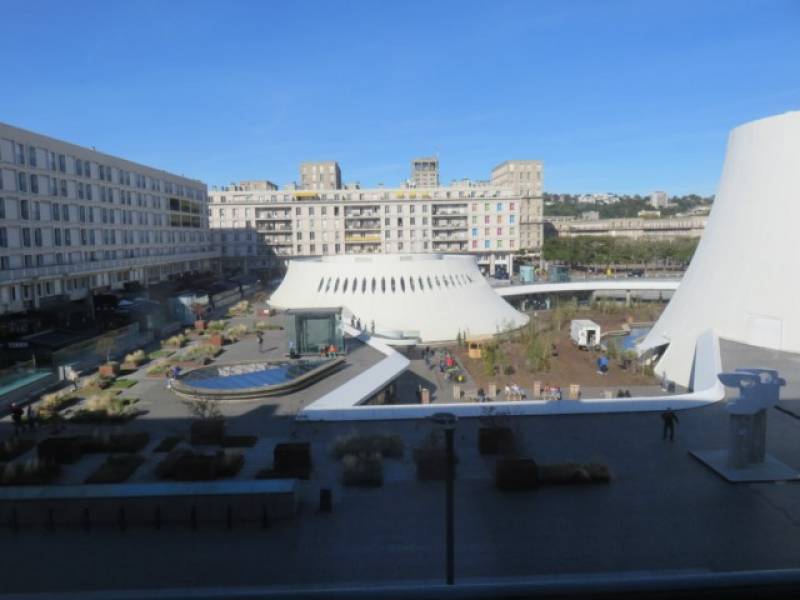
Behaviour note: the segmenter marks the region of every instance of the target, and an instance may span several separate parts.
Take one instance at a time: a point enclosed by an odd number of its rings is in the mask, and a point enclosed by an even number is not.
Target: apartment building
[[[186,178],[8,125],[0,123],[0,314],[40,307],[45,304],[91,297],[93,292],[123,288],[127,282],[156,283],[180,273],[209,270],[214,256],[208,226],[206,185],[200,181]]]
[[[665,208],[669,206],[669,198],[667,193],[663,191],[655,191],[650,194],[649,198],[649,202],[653,209],[658,209]]]
[[[708,216],[678,216],[662,218],[623,218],[590,220],[571,217],[546,217],[548,230],[560,237],[604,236],[619,237],[634,239],[651,239],[668,240],[683,237],[700,237],[705,229]]]
[[[300,187],[304,190],[317,190],[338,189],[342,189],[342,180],[340,167],[336,161],[324,161],[322,162],[303,162],[300,166]]]
[[[413,159],[411,163],[411,182],[413,187],[426,188],[439,186],[439,162],[437,157],[424,157]]]
[[[438,253],[463,253],[475,255],[480,265],[493,274],[497,265],[504,265],[509,271],[513,266],[513,255],[520,251],[539,252],[542,238],[542,198],[524,195],[512,183],[506,186],[485,182],[460,181],[449,186],[339,189],[288,189],[260,192],[236,191],[230,187],[212,190],[209,195],[209,220],[223,258],[250,258],[244,262],[252,267],[266,267],[281,263],[289,257],[353,254]]]

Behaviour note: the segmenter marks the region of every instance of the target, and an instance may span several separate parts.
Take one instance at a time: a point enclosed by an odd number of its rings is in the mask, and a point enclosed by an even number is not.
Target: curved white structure
[[[598,291],[665,291],[674,292],[679,286],[681,280],[673,279],[588,279],[575,281],[554,283],[542,282],[493,288],[501,297],[511,297],[523,295],[531,295],[555,293]]]
[[[489,285],[478,269],[473,256],[431,254],[411,255],[338,256],[290,261],[286,277],[270,299],[270,305],[279,309],[342,307],[360,319],[363,327],[368,328],[374,322],[376,334],[388,338],[416,338],[423,342],[452,341],[461,332],[471,336],[492,335],[504,329],[522,327],[530,319],[506,303]]]
[[[690,385],[696,340],[701,332],[711,328],[719,337],[771,349],[800,353],[800,276],[798,272],[797,225],[800,221],[800,112],[791,112],[742,125],[732,131],[717,196],[705,231],[687,272],[665,311],[638,349],[645,350],[669,344],[657,366],[657,372],[682,385]]]

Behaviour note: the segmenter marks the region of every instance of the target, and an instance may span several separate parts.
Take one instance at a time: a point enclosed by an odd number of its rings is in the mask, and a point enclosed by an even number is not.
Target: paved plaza
[[[680,412],[675,443],[663,442],[658,413],[529,417],[516,418],[512,425],[527,455],[541,462],[602,461],[610,467],[615,477],[609,485],[546,487],[530,493],[501,494],[493,486],[493,461],[477,452],[478,419],[462,419],[457,425],[456,540],[456,582],[513,580],[532,576],[613,572],[679,573],[796,567],[800,545],[800,484],[729,484],[689,455],[689,450],[725,448],[729,423],[722,404]],[[311,441],[316,466],[311,481],[302,484],[304,504],[296,520],[274,524],[267,530],[245,528],[228,531],[222,525],[199,528],[130,529],[123,532],[111,529],[1,532],[0,544],[5,559],[1,587],[6,593],[63,590],[237,586],[298,586],[319,584],[440,582],[444,572],[444,484],[417,482],[410,450],[432,433],[430,423],[415,421],[360,423],[294,423],[289,414],[304,401],[299,398],[273,405],[228,407],[231,430],[262,435],[268,440],[249,450],[268,464],[272,442],[290,438]],[[770,365],[788,379],[780,409],[769,413],[768,451],[796,470],[800,462],[800,358],[722,342],[724,368]],[[334,437],[355,429],[361,432],[395,432],[404,436],[406,452],[402,460],[386,459],[385,484],[377,489],[346,488],[337,483],[341,467],[327,455]],[[144,382],[142,399],[153,404],[150,414],[134,427],[181,428],[179,415],[163,401],[163,383]],[[319,514],[315,501],[320,487],[333,487],[334,507],[332,514]],[[354,351],[366,364],[375,359],[365,347]],[[234,351],[249,355],[246,341]]]

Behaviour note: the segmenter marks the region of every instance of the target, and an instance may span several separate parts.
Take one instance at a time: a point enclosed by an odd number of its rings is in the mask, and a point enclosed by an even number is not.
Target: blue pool
[[[246,365],[219,367],[208,367],[189,372],[181,379],[185,383],[196,388],[220,390],[236,390],[267,387],[281,384],[292,380],[314,369],[320,365],[321,361],[305,361],[296,363]]]
[[[631,350],[635,349],[636,344],[641,341],[641,339],[645,337],[650,330],[649,327],[634,328],[624,337],[620,338],[622,350]]]

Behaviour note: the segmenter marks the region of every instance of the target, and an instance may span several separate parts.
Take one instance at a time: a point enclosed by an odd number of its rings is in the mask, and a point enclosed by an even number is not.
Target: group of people
[[[350,321],[350,325],[360,331],[365,331],[365,327],[362,327],[362,322],[360,318],[356,318],[355,315],[351,315]],[[370,323],[370,333],[375,334],[375,323],[373,319]]]
[[[336,357],[338,354],[338,349],[336,345],[330,344],[331,345],[323,346],[320,350],[320,357]]]
[[[11,412],[15,434],[18,434],[25,431],[26,428],[31,431],[35,431],[36,427],[37,416],[32,404],[28,404],[26,411],[17,403],[11,403]]]
[[[504,391],[505,396],[507,400],[517,401],[521,401],[527,397],[525,390],[521,388],[516,384],[512,383],[513,384],[506,384]]]
[[[166,388],[171,390],[175,379],[179,377],[181,373],[181,367],[177,365],[167,369],[165,374],[166,378]]]

